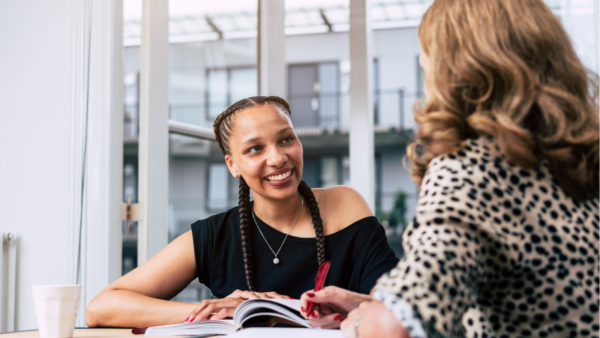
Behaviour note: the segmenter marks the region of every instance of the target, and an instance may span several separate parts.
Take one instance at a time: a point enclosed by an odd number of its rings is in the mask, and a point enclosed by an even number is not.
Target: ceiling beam
[[[223,32],[213,21],[209,16],[205,16],[205,19],[207,23],[213,30],[215,32],[219,35],[219,39],[223,39]]]
[[[328,19],[326,15],[324,10],[323,9],[319,9],[320,14],[323,21],[325,25],[327,25],[329,33],[333,31],[332,26],[332,25]]]

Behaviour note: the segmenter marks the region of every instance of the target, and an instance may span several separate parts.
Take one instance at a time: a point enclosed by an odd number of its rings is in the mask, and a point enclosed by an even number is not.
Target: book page
[[[252,318],[263,317],[276,317],[288,320],[297,324],[308,328],[312,328],[306,319],[300,316],[300,300],[268,299],[251,299],[253,300],[248,300],[239,305],[234,314],[235,323],[237,327],[244,326],[243,323]],[[256,326],[251,324],[250,326]]]
[[[185,323],[151,327],[146,330],[145,335],[163,336],[174,335],[192,335],[196,336],[203,335],[227,334],[235,331],[235,325],[233,320],[211,320],[207,321],[202,321],[190,323]]]
[[[227,337],[242,338],[279,338],[283,337],[288,338],[304,338],[308,337],[313,338],[346,338],[340,330],[332,330],[318,329],[307,331],[307,329],[299,328],[248,328],[227,336]]]

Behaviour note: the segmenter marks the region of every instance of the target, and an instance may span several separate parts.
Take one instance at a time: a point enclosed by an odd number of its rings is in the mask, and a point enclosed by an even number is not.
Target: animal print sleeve
[[[451,154],[455,159],[441,157],[433,160],[422,184],[415,218],[404,232],[403,243],[405,255],[394,269],[379,279],[375,289],[394,294],[412,306],[416,315],[421,318],[423,326],[429,337],[464,337],[466,333],[462,323],[464,313],[477,306],[477,286],[485,282],[485,263],[480,258],[480,251],[488,242],[481,242],[481,234],[487,231],[480,232],[480,214],[485,211],[468,196],[478,180],[464,163]]]

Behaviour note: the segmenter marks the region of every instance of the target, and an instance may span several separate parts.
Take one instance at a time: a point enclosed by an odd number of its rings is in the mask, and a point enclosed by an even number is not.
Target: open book
[[[238,306],[234,313],[233,320],[212,320],[188,323],[151,327],[146,330],[145,335],[165,336],[176,335],[210,336],[215,335],[225,335],[233,333],[243,328],[252,327],[269,327],[279,324],[284,324],[301,327],[309,328],[313,328],[308,321],[300,315],[300,300],[274,299],[253,299],[245,301]]]

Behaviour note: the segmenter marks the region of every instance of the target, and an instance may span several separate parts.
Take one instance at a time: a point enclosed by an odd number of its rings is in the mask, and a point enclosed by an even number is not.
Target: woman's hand
[[[233,316],[235,309],[245,300],[240,298],[233,298],[228,297],[221,299],[205,299],[192,311],[190,315],[184,322],[193,322],[207,320],[218,320]]]
[[[251,299],[290,299],[290,296],[281,295],[275,292],[257,292],[236,290],[225,298],[221,299],[213,299],[203,300],[191,313],[185,322],[190,322],[206,320],[218,320],[233,316],[235,310],[243,301]]]
[[[317,292],[311,291],[304,293],[301,297],[301,313],[310,320],[311,325],[328,329],[334,329],[339,328],[340,322],[347,317],[348,313],[359,306],[363,302],[373,299],[369,296],[353,292],[334,286],[328,286]],[[309,319],[307,313],[309,301],[314,303],[312,314]]]
[[[351,338],[389,337],[410,338],[406,329],[402,327],[391,311],[378,301],[372,300],[373,301],[361,303],[359,307],[349,313],[346,319],[341,324],[341,329],[346,337]]]

